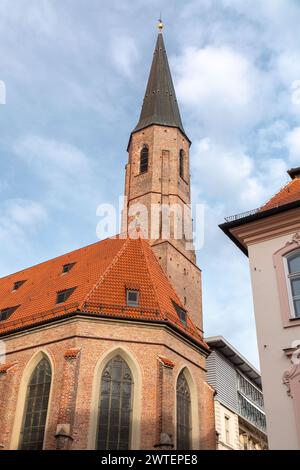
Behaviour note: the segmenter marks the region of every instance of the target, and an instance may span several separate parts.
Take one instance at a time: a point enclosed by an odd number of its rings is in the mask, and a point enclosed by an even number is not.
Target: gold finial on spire
[[[162,21],[161,16],[160,14],[160,18],[159,18],[157,27],[160,32],[162,32],[162,31],[164,27],[164,23]]]

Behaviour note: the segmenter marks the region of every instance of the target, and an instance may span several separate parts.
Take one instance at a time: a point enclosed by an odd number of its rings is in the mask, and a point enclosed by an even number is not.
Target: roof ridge
[[[168,278],[152,249],[151,245],[145,239],[140,239],[143,246],[147,246],[147,249],[149,249],[153,255],[154,262],[167,283],[169,284],[172,290],[175,299],[178,306],[184,309],[187,313],[190,324],[187,331],[189,334],[195,337],[195,332],[202,344],[206,344],[204,340],[199,333],[197,328],[183,304],[177,293],[176,289]],[[149,262],[147,254],[144,249],[142,250],[145,260],[146,264],[153,286],[155,294],[159,306],[160,308],[159,296],[157,295],[155,282],[153,280],[152,275],[152,271],[149,265]],[[164,320],[166,320],[172,324],[174,320],[168,315],[171,315],[171,312],[166,311],[166,315],[162,310],[162,315]],[[171,302],[175,301],[171,298],[170,298]],[[177,326],[176,321],[175,324]]]
[[[165,278],[166,282],[170,285],[178,303],[180,307],[184,308],[183,304],[178,295],[176,290],[173,285],[168,278],[162,267],[159,262],[149,243],[144,239],[140,239],[143,245],[143,243],[145,243],[148,249],[152,251],[150,252],[153,253],[153,257],[154,261],[163,277]],[[151,280],[152,280],[152,275],[151,270],[149,264],[147,255],[144,250],[142,250],[144,255]],[[159,297],[156,291],[156,287],[155,287],[154,288],[155,294],[157,299],[157,301]],[[158,303],[159,305],[159,300]]]
[[[90,297],[96,289],[100,286],[111,270],[115,265],[124,252],[128,244],[130,239],[128,238],[127,237],[124,243],[111,262],[107,267],[104,272],[100,277],[99,279],[94,285],[88,293],[80,304],[78,309],[81,309],[84,304],[88,301]]]
[[[150,280],[151,278],[154,293],[161,315],[164,317],[161,307],[158,295],[157,295],[155,283],[153,280],[150,267],[148,258],[145,252],[143,245],[144,241],[146,243],[148,243],[140,238],[139,239],[141,245],[141,249],[143,257],[144,257],[147,268],[147,270],[149,274]],[[153,253],[156,261],[157,261],[154,251]],[[150,245],[148,245],[149,247],[150,249]]]

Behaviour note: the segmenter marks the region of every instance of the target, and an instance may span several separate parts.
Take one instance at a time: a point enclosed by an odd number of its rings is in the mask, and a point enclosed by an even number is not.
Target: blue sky
[[[287,182],[286,169],[300,164],[300,106],[293,97],[300,77],[300,3],[296,0],[193,0],[186,1],[125,0],[0,0],[0,79],[6,83],[7,103],[0,107],[0,276],[4,275],[96,241],[97,205],[104,202],[116,204],[123,193],[124,167],[127,160],[126,148],[130,132],[137,122],[148,75],[156,36],[155,24],[161,9],[166,27],[164,36],[185,129],[193,143],[191,148],[193,203],[205,203],[205,245],[198,255],[198,261],[203,271],[204,322],[207,335],[222,334],[257,366],[258,364],[250,280],[247,260],[217,227],[225,216],[257,207]]]

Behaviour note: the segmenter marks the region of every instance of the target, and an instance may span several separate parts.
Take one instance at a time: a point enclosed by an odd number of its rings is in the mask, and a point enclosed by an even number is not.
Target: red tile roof
[[[192,338],[199,343],[206,349],[208,348],[188,315],[186,326],[181,322],[176,312],[173,302],[185,309],[162,269],[147,241],[140,239],[135,240],[116,238],[102,241],[0,279],[0,310],[12,307],[19,306],[6,321],[0,321],[0,334],[5,334],[15,330],[22,329],[49,321],[77,312],[84,314],[91,314],[105,317],[162,322],[166,323]],[[126,292],[127,288],[140,290],[140,307],[130,307],[126,305]],[[57,293],[75,287],[76,288],[67,301],[61,304],[56,304]],[[68,273],[62,274],[63,264],[76,263]],[[17,291],[12,292],[14,283],[20,280],[27,280]]]
[[[298,178],[293,179],[276,194],[265,204],[260,208],[260,211],[265,211],[271,209],[300,200],[300,178],[296,177]]]
[[[70,358],[68,359],[73,359],[77,357],[80,352],[80,349],[69,349],[65,351],[64,356],[66,359]]]

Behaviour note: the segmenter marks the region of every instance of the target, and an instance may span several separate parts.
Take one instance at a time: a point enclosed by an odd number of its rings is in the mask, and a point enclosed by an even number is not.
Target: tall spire
[[[173,83],[166,52],[162,32],[163,24],[160,19],[158,26],[159,31],[156,44],[151,68],[141,113],[139,121],[133,132],[140,130],[153,124],[162,125],[179,128],[185,134],[180,114]]]

